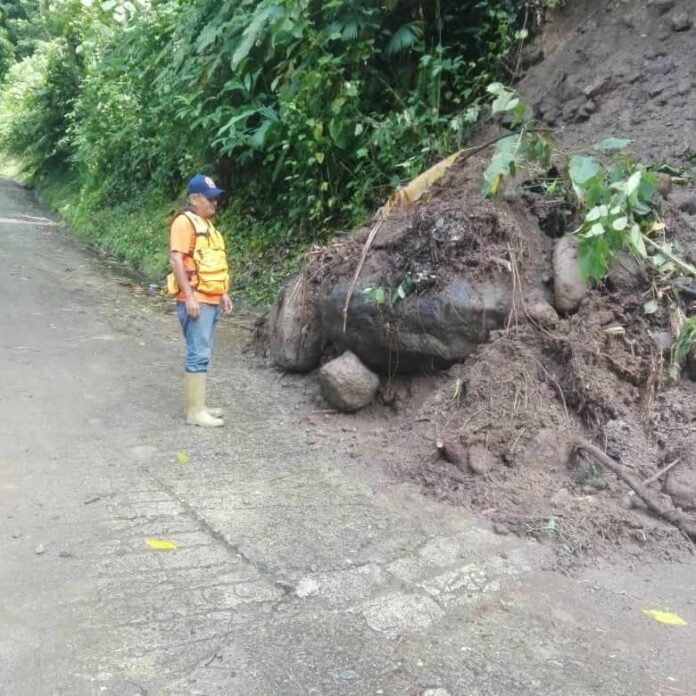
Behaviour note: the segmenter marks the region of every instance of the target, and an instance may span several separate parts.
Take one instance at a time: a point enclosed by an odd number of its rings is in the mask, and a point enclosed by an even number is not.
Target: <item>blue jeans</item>
[[[214,331],[221,311],[219,305],[199,303],[200,313],[198,319],[193,319],[186,314],[185,302],[177,302],[177,313],[186,340],[187,350],[185,365],[185,371],[189,373],[206,373],[212,353]]]

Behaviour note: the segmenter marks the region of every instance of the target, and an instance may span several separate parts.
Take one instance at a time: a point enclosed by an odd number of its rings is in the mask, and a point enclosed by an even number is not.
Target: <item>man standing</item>
[[[186,419],[189,424],[207,427],[219,427],[224,425],[221,409],[206,408],[205,400],[207,371],[212,351],[214,331],[221,312],[230,315],[234,307],[229,295],[229,275],[224,240],[210,220],[216,211],[219,196],[223,193],[210,177],[198,174],[189,181],[187,203],[182,212],[175,217],[170,227],[170,260],[172,271],[168,278],[169,293],[176,296],[178,315],[186,341],[185,386]]]

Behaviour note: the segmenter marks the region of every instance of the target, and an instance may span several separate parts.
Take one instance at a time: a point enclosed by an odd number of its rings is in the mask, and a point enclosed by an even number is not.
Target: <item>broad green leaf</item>
[[[600,165],[594,158],[590,157],[576,155],[571,158],[569,164],[569,174],[573,183],[582,188],[596,176],[600,170]]]
[[[578,256],[581,274],[583,278],[598,281],[602,279],[606,273],[611,253],[607,245],[604,241],[602,237],[592,237],[588,239],[581,239],[578,245]]]
[[[265,7],[256,13],[252,20],[243,33],[240,41],[232,57],[231,63],[231,67],[234,71],[244,59],[248,56],[258,37],[272,13],[274,8]]]
[[[581,234],[585,238],[597,237],[605,235],[605,229],[602,223],[596,222],[591,225],[588,230],[587,230]]]
[[[641,171],[635,171],[629,178],[626,182],[625,187],[625,192],[627,196],[631,196],[635,191],[637,191],[641,181],[642,173]]]
[[[341,149],[345,149],[348,145],[349,139],[346,122],[342,119],[338,118],[332,118],[329,122],[328,128],[330,136],[335,145]]]
[[[612,222],[612,226],[614,230],[618,231],[622,231],[626,229],[628,225],[628,219],[625,215],[616,219]]]
[[[513,135],[499,141],[496,145],[495,153],[489,165],[484,173],[484,185],[482,191],[483,195],[487,197],[491,197],[496,195],[504,178],[514,175],[515,167],[515,153],[519,139],[518,135]]]
[[[367,300],[379,305],[385,304],[386,300],[386,293],[385,288],[380,286],[375,288],[371,287],[365,288],[362,292],[362,294]]]
[[[633,224],[630,229],[629,234],[629,242],[632,249],[640,258],[645,259],[647,256],[647,252],[640,228],[637,224]]]
[[[631,142],[630,140],[621,138],[609,137],[591,146],[598,151],[609,151],[625,149]]]
[[[643,304],[643,309],[645,314],[648,315],[656,313],[659,307],[659,305],[657,301],[653,299],[653,300],[648,301]]]
[[[607,216],[608,212],[607,206],[603,205],[599,205],[592,208],[587,214],[585,218],[586,222],[593,222],[597,220],[601,217]]]
[[[655,191],[657,178],[652,172],[643,172],[639,186],[637,190],[637,197],[639,201],[646,203],[650,201]]]

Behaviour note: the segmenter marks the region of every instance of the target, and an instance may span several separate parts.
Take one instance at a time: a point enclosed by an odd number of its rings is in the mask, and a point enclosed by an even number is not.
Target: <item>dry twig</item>
[[[582,439],[578,438],[574,443],[573,447],[575,451],[582,450],[589,454],[600,464],[612,472],[629,486],[651,511],[663,519],[677,527],[682,533],[692,541],[696,542],[696,525],[688,521],[681,512],[675,508],[669,508],[664,506],[650,494],[643,484],[637,481],[618,463],[613,460],[599,448]]]
[[[384,220],[384,217],[380,215],[378,220],[371,230],[365,243],[359,262],[352,280],[347,292],[346,298],[343,310],[343,331],[345,334],[347,327],[347,321],[349,304],[351,299],[368,253],[376,235]]]

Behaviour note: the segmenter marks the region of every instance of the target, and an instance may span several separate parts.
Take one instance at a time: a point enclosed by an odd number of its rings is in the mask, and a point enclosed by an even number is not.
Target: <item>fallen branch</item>
[[[677,527],[683,534],[696,543],[696,525],[688,521],[681,512],[675,508],[668,508],[664,506],[651,495],[644,485],[636,480],[618,463],[613,460],[597,447],[582,439],[576,439],[573,445],[574,450],[582,450],[593,457],[597,462],[612,472],[629,486],[651,511],[663,519]]]
[[[657,481],[658,479],[673,468],[677,464],[681,461],[681,457],[679,457],[671,462],[643,481],[642,485],[646,486]],[[634,491],[630,491],[628,495],[632,497],[635,493]]]
[[[375,237],[385,218],[381,216],[371,230],[363,249],[359,262],[347,293],[345,303],[343,309],[343,332],[345,333],[347,329],[347,321],[349,304],[351,299],[360,274],[370,248]]]
[[[669,252],[661,246],[645,235],[642,235],[644,242],[649,245],[665,257],[671,261],[683,271],[691,276],[696,277],[696,267],[686,262]]]
[[[681,457],[679,457],[673,461],[662,468],[657,472],[648,478],[643,482],[643,485],[647,485],[656,481],[664,474],[670,470],[677,464],[681,461]]]

